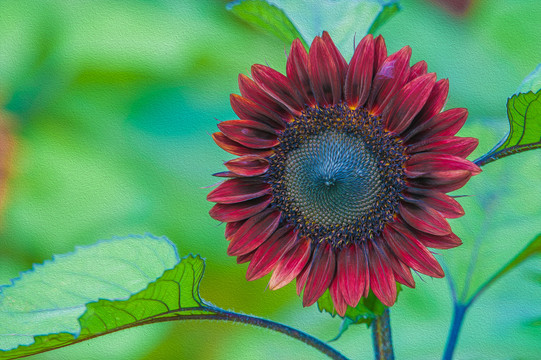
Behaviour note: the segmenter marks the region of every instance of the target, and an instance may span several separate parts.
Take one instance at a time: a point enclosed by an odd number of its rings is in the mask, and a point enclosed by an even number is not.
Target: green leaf
[[[401,10],[397,0],[395,1],[390,1],[383,4],[381,10],[375,19],[368,31],[369,34],[375,34],[378,29],[386,22],[397,13]]]
[[[470,303],[474,301],[477,297],[489,287],[497,280],[532,256],[541,254],[541,234],[540,234],[535,238],[513,259],[503,267],[481,286],[472,297],[469,302]]]
[[[344,317],[339,316],[343,319],[337,336],[330,341],[338,340],[345,331],[353,324],[365,324],[370,326],[375,317],[381,315],[386,308],[373,293],[371,290],[369,294],[366,298],[362,298],[356,307],[352,307],[348,306]],[[328,289],[317,302],[318,310],[321,312],[327,312],[333,317],[338,315],[334,307],[332,299]],[[399,284],[397,284],[397,291],[399,292],[401,288]]]
[[[179,260],[175,246],[165,238],[156,238],[148,235],[144,237],[119,238],[78,249],[74,253],[57,256],[42,265],[36,265],[33,270],[24,273],[10,285],[1,288],[0,299],[0,359],[13,359],[59,348],[123,329],[160,321],[164,318],[206,314],[205,303],[199,296],[199,286],[204,270],[204,261],[198,256],[189,256]]]
[[[532,73],[531,73],[525,78],[517,91],[517,93],[526,93],[530,92],[530,91],[535,93],[541,89],[541,62]]]
[[[536,92],[532,91],[524,93],[518,93],[509,98],[507,104],[507,111],[510,128],[509,132],[505,138],[486,154],[474,161],[480,166],[507,156],[529,150],[541,148],[541,90],[539,89],[541,82],[541,64],[534,72],[527,77],[521,86],[521,89],[536,89]]]
[[[298,30],[285,13],[279,8],[263,0],[245,0],[243,1],[235,1],[228,4],[227,9],[240,18],[274,35],[289,45],[298,37],[306,48],[307,46],[306,42],[302,37]]]

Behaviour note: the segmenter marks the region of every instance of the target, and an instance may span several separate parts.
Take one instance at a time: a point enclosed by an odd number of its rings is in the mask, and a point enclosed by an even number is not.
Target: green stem
[[[390,320],[390,312],[387,307],[381,315],[376,317],[372,324],[372,330],[374,349],[375,360],[394,360],[394,355],[393,351],[391,331]]]

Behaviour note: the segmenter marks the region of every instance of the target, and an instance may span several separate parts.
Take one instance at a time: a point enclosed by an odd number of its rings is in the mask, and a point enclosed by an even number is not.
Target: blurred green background
[[[246,265],[236,265],[234,258],[227,257],[222,227],[208,216],[207,189],[202,188],[217,182],[210,174],[223,170],[222,162],[233,157],[215,146],[209,134],[216,131],[216,121],[236,118],[229,105],[229,93],[238,93],[237,74],[247,73],[253,63],[266,63],[281,71],[285,71],[285,44],[239,21],[225,9],[226,1],[198,0],[64,1],[0,0],[0,104],[6,109],[16,142],[0,222],[0,285],[56,253],[70,252],[76,246],[119,235],[150,233],[167,236],[178,245],[180,254],[199,253],[208,261],[201,292],[203,297],[221,307],[266,317],[297,327],[326,341],[336,336],[341,320],[318,312],[315,306],[303,310],[292,285],[277,291],[266,290],[268,277],[251,283],[244,280]],[[413,62],[424,59],[438,76],[450,78],[451,88],[447,107],[468,107],[471,117],[460,134],[481,138],[475,157],[488,151],[507,131],[505,100],[515,92],[524,77],[541,61],[540,1],[474,1],[466,12],[458,16],[429,1],[404,0],[403,10],[380,29],[391,53],[408,44],[413,48]],[[475,195],[460,199],[468,215],[451,223],[466,244],[441,254],[459,291],[470,293],[541,231],[541,152],[537,150],[494,162],[456,194]],[[317,359],[323,355],[283,335],[240,325],[211,322],[181,322],[173,324],[158,324],[122,332],[34,357],[44,359]],[[495,284],[469,311],[456,353],[456,359],[538,359],[541,349],[540,261],[530,261]],[[405,288],[391,314],[397,359],[440,359],[451,318],[452,303],[446,279],[419,278],[416,290]],[[371,332],[363,325],[353,327],[332,345],[353,359],[372,359]],[[469,288],[464,290],[471,256],[476,260]]]

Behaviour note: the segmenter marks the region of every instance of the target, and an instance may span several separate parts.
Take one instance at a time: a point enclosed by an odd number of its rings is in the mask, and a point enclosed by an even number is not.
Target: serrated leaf
[[[333,318],[337,315],[343,319],[337,336],[329,341],[335,341],[339,339],[344,332],[348,329],[350,325],[357,324],[366,324],[368,328],[376,316],[381,315],[386,308],[373,293],[372,290],[366,298],[362,298],[355,308],[348,306],[344,317],[339,316],[335,310],[329,290],[327,290],[317,302],[318,310],[321,312],[328,312]],[[402,289],[399,284],[397,284],[397,293]]]
[[[530,91],[526,93],[518,93],[509,98],[507,104],[507,112],[510,128],[509,132],[505,138],[486,154],[474,161],[480,166],[507,156],[524,151],[541,148],[541,89],[536,92]],[[535,77],[540,75],[539,67],[530,76],[523,88],[531,88],[537,86],[535,81],[540,81]]]
[[[240,18],[274,35],[289,45],[298,37],[306,48],[307,46],[306,42],[302,37],[298,30],[285,13],[279,8],[270,4],[264,0],[245,0],[241,1],[233,1],[227,5],[227,9]]]
[[[9,286],[1,288],[0,299],[0,359],[12,359],[44,352],[123,329],[159,321],[163,318],[205,314],[205,304],[199,295],[199,286],[204,269],[204,261],[198,256],[189,256],[179,260],[175,246],[166,239],[147,236],[114,239],[78,249],[72,254],[56,256],[52,261],[34,267],[32,271],[23,274]]]

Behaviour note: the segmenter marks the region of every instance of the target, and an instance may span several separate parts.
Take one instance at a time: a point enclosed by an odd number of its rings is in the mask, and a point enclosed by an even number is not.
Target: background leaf
[[[267,31],[274,35],[289,45],[298,37],[306,48],[307,46],[306,42],[286,14],[280,9],[264,0],[238,0],[228,4],[227,9],[242,19]]]
[[[400,7],[397,0],[393,0],[395,1],[390,1],[382,4],[382,8],[379,13],[370,27],[368,31],[369,34],[375,34],[378,29],[393,16],[400,11]]]
[[[23,274],[9,286],[1,289],[0,302],[0,359],[11,359],[51,350],[126,328],[153,322],[160,317],[206,313],[202,308],[205,304],[199,295],[199,287],[204,269],[204,262],[200,257],[188,256],[179,261],[175,246],[164,238],[159,239],[148,235],[144,237],[120,238],[77,249],[73,254],[55,256],[53,260],[42,265],[36,265],[32,271]]]

